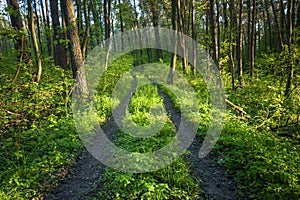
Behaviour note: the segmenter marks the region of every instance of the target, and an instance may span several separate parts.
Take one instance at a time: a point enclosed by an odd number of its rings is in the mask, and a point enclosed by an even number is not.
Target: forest
[[[0,200],[23,199],[203,199],[300,199],[300,4],[299,0],[76,0],[0,0]],[[207,147],[206,152],[201,158],[199,150]],[[94,146],[98,141],[103,155]],[[106,156],[108,150],[112,155]],[[151,157],[146,155],[160,155]]]

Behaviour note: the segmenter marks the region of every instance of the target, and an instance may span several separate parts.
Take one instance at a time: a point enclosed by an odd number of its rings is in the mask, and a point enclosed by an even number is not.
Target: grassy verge
[[[1,94],[5,94],[0,97],[0,103],[1,107],[0,114],[0,193],[0,199],[30,199],[34,197],[38,197],[49,189],[55,186],[59,180],[63,178],[66,173],[67,166],[70,165],[78,150],[82,148],[80,140],[77,134],[72,120],[69,114],[70,98],[70,93],[73,83],[71,73],[63,70],[48,63],[44,65],[42,81],[39,85],[32,81],[33,68],[23,65],[18,78],[15,82],[12,82],[15,70],[18,64],[8,57],[1,60],[2,71],[0,85],[0,90]]]

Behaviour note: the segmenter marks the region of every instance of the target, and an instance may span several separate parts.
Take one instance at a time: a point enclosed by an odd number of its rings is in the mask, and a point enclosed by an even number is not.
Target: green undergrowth
[[[74,124],[70,115],[70,96],[74,81],[70,71],[65,71],[57,67],[45,60],[43,63],[43,74],[41,83],[38,84],[33,81],[34,68],[25,64],[21,64],[20,73],[17,79],[13,82],[14,73],[19,64],[9,57],[5,57],[1,61],[0,93],[6,95],[1,95],[0,100],[0,176],[0,199],[31,199],[34,197],[39,197],[50,189],[56,186],[58,181],[64,177],[67,171],[67,166],[71,164],[77,154],[78,150],[82,148],[80,140],[76,132]]]
[[[172,164],[157,171],[144,173],[134,173],[124,172],[107,167],[104,174],[99,179],[98,184],[103,186],[98,193],[97,199],[158,199],[197,199],[200,192],[199,186],[194,178],[190,176],[189,164],[181,158],[172,163]],[[127,110],[127,114],[123,120],[124,129],[120,130],[117,134],[114,143],[119,147],[133,153],[151,153],[164,147],[172,141],[176,137],[175,128],[166,114],[167,113],[151,112],[158,107],[163,106],[162,98],[158,94],[158,87],[151,84],[147,84],[138,88],[132,97]],[[134,166],[134,162],[141,163],[137,166],[143,171],[143,166],[153,161],[146,158],[144,164],[142,156],[139,160],[124,161],[131,162]],[[162,125],[162,127],[150,137],[143,135],[136,136],[131,134],[144,134]],[[123,165],[122,160],[118,164]],[[122,102],[121,98],[118,102]],[[142,127],[142,131],[138,130]]]
[[[236,90],[227,89],[227,98],[242,108],[248,113],[249,117],[247,118],[237,111],[229,107],[226,122],[223,129],[222,134],[215,149],[219,153],[225,156],[224,161],[220,162],[227,170],[228,174],[233,175],[240,185],[240,194],[251,199],[298,199],[300,195],[300,178],[299,167],[300,163],[299,138],[300,129],[295,122],[300,110],[298,106],[300,102],[298,97],[299,91],[295,90],[287,100],[283,95],[284,87],[276,83],[268,77],[263,80],[252,80],[252,83]],[[280,128],[284,129],[284,135]]]
[[[299,170],[300,160],[299,146],[300,130],[297,120],[299,116],[300,92],[299,88],[294,89],[288,98],[283,95],[284,86],[278,82],[274,83],[271,77],[265,77],[265,80],[253,79],[250,84],[236,90],[226,89],[227,98],[247,112],[249,116],[245,116],[231,107],[227,107],[226,121],[220,139],[212,152],[225,156],[218,162],[227,169],[227,174],[232,176],[238,181],[239,189],[239,194],[250,199],[298,199],[300,195],[300,174]],[[208,93],[206,89],[205,84],[201,78],[196,78],[185,75],[197,93],[199,101],[200,122],[198,131],[198,135],[204,139],[211,119],[211,110]],[[175,96],[170,95],[178,108]],[[227,75],[223,77],[226,86]]]
[[[240,188],[241,194],[247,196],[251,199],[296,199],[300,196],[299,171],[300,158],[299,147],[299,143],[295,140],[284,137],[281,137],[270,131],[264,130],[257,131],[252,129],[248,124],[241,122],[232,117],[228,117],[227,122],[223,130],[222,135],[218,143],[217,151],[225,155],[225,160],[222,164],[227,169],[227,173],[235,176],[238,182],[242,184]]]
[[[1,161],[0,172],[0,199],[29,199],[33,197],[37,197],[41,194],[54,187],[57,186],[58,180],[62,179],[66,174],[68,165],[70,165],[81,146],[81,142],[76,133],[75,127],[71,120],[59,120],[56,124],[50,128],[44,127],[46,128],[39,127],[39,129],[32,129],[18,133],[12,133],[5,140],[0,142],[1,146],[0,157]]]

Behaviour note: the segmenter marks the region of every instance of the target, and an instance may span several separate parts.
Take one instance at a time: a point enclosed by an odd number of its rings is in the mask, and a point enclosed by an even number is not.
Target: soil
[[[237,196],[237,183],[232,178],[225,175],[224,169],[218,165],[218,160],[223,159],[218,155],[210,153],[209,155],[202,159],[198,158],[198,153],[202,142],[200,138],[196,137],[189,149],[191,153],[185,157],[191,164],[191,174],[199,182],[199,186],[203,192],[198,199],[232,200],[239,199],[244,199]],[[96,184],[99,177],[104,171],[105,167],[88,152],[84,150],[78,157],[71,168],[65,180],[61,182],[57,188],[44,198],[47,200],[70,200],[68,199],[77,200],[92,199],[96,194],[96,189],[92,190],[93,186],[100,185]],[[177,126],[179,125],[181,116],[180,112],[174,108],[171,99],[160,90],[159,93],[163,98],[165,106],[171,117],[172,122]],[[119,129],[112,118],[109,119],[102,127],[102,128],[109,138],[113,140],[113,134]]]

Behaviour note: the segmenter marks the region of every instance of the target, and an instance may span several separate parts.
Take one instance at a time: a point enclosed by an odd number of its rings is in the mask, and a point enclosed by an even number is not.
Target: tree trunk
[[[195,15],[194,0],[190,0],[191,14],[192,18],[191,16],[192,32],[193,46],[192,50],[193,49],[192,55],[193,59],[193,71],[194,75],[196,75],[197,65],[197,40],[195,21]]]
[[[285,10],[284,12],[285,8],[283,2],[283,0],[279,0],[280,6],[280,20],[281,34],[283,38],[283,41],[285,41],[285,40],[284,36],[286,24],[285,23],[286,19],[284,18],[286,18],[285,14]],[[285,43],[287,42],[283,42]]]
[[[12,11],[8,14],[10,15],[11,23],[13,28],[18,31],[22,31],[23,27],[22,19],[20,11],[19,4],[17,0],[7,0],[7,3],[10,8],[11,6]],[[15,37],[15,39],[17,43],[15,44],[15,48],[20,51],[19,58],[20,56],[20,60],[25,60],[25,62],[29,62],[30,58],[29,53],[27,47],[27,41],[24,34],[23,33],[21,37]]]
[[[230,26],[229,43],[230,41],[229,48],[229,52],[231,64],[230,66],[231,78],[232,89],[236,88],[235,87],[235,80],[234,76],[235,64],[233,52],[233,36],[235,32],[234,33],[234,28],[236,24],[234,22],[233,17],[235,14],[234,9],[233,9],[235,6],[235,0],[231,0],[230,3],[230,18],[233,20],[230,22]]]
[[[216,19],[216,25],[217,29],[216,27],[217,33],[217,57],[219,61],[220,51],[220,47],[221,37],[220,32],[221,34],[220,27],[220,13],[219,4],[219,0],[216,0],[216,12],[217,10]]]
[[[210,0],[209,2],[210,8],[210,30],[212,41],[211,47],[212,49],[212,56],[213,60],[217,67],[219,67],[218,56],[218,46],[217,42],[216,27],[216,16],[214,10],[214,0]]]
[[[81,31],[83,26],[82,17],[81,1],[82,0],[75,0],[77,12],[77,29],[79,32],[79,37],[80,35],[80,31]]]
[[[34,11],[36,15],[37,21],[36,19],[37,24],[38,38],[40,48],[42,46],[41,35],[41,31],[39,30],[41,30],[39,17],[38,14],[37,9],[37,5],[36,0],[34,0]]]
[[[282,31],[280,26],[279,25],[277,14],[274,3],[273,1],[270,1],[271,3],[273,13],[275,22],[275,26],[277,30],[279,37],[280,45],[282,51],[283,49],[283,47],[284,45]]]
[[[179,32],[180,32],[182,36],[185,34],[185,11],[184,0],[178,0],[177,5],[177,14],[179,26],[178,25]],[[180,39],[180,43],[183,54],[182,63],[182,69],[185,74],[186,74],[188,65],[186,56],[187,54],[187,49],[185,47],[185,42],[184,37],[182,37]]]
[[[273,44],[272,46],[273,41],[274,37],[273,39],[272,30],[271,19],[270,14],[268,1],[266,0],[265,2],[265,6],[267,18],[268,31],[269,37],[269,45],[271,52],[274,48]]]
[[[288,96],[292,86],[292,82],[294,71],[294,66],[293,53],[292,46],[294,41],[293,36],[293,28],[294,22],[293,15],[295,8],[294,0],[288,0],[288,8],[287,12],[288,22],[288,31],[287,35],[288,43],[288,51],[290,62],[287,69],[288,73],[287,75],[287,79],[285,91],[285,95],[286,97]]]
[[[46,15],[47,27],[48,31],[47,29],[47,38],[48,48],[49,56],[53,56],[53,46],[52,35],[50,27],[50,23],[49,8],[49,4],[48,0],[45,0]]]
[[[253,5],[252,12],[251,29],[251,37],[250,42],[251,40],[250,47],[251,45],[250,52],[250,76],[253,77],[255,64],[255,50],[256,32],[256,0],[254,0],[252,1]]]
[[[155,31],[156,47],[157,47],[156,50],[156,58],[158,62],[162,57],[161,45],[159,29],[158,28],[158,17],[156,8],[156,4],[155,3],[151,1],[150,6],[150,8],[152,16],[152,22],[154,29],[155,27]]]
[[[124,25],[123,21],[122,8],[121,0],[118,0],[119,8],[119,16],[120,20],[121,36],[122,37],[121,44],[121,49],[124,50]]]
[[[29,0],[27,1],[28,5],[28,23],[31,37],[33,44],[34,51],[36,59],[36,64],[38,68],[37,76],[36,77],[36,81],[39,82],[40,82],[42,71],[42,65],[39,50],[38,44],[36,36],[34,21],[33,15],[32,4],[32,0]]]
[[[83,39],[82,46],[81,51],[82,49],[82,55],[84,59],[86,55],[88,39],[90,31],[90,19],[89,17],[90,9],[86,8],[88,7],[88,2],[89,1],[85,0],[83,2],[84,7],[84,11],[85,25],[86,26],[85,29],[85,34]]]
[[[238,34],[237,51],[237,55],[238,63],[237,67],[238,73],[238,81],[240,86],[242,87],[244,85],[243,78],[243,61],[242,57],[243,51],[243,42],[242,27],[243,9],[243,0],[240,0],[239,13],[239,19]]]
[[[89,93],[87,85],[86,78],[83,66],[83,59],[81,50],[80,46],[80,42],[77,28],[73,2],[72,0],[67,0],[62,2],[65,9],[64,13],[67,27],[70,27],[67,32],[68,32],[68,37],[70,41],[70,45],[71,59],[73,75],[74,78],[77,77],[77,81],[76,90],[77,90],[79,94],[81,94],[84,99],[89,98]]]
[[[100,26],[100,21],[102,20],[99,20],[99,14],[96,7],[94,0],[90,0],[91,4],[91,7],[93,16],[93,20],[95,25],[96,31],[95,30],[97,45],[100,45],[101,43],[101,34],[99,34],[99,32],[102,26]]]
[[[168,83],[171,84],[175,83],[174,82],[174,76],[176,64],[177,54],[176,56],[177,48],[177,41],[176,34],[173,34],[172,37],[172,39],[174,43],[174,53],[172,53],[172,55],[170,63],[170,71],[168,79]],[[177,31],[177,24],[176,20],[177,10],[177,0],[173,0],[171,1],[172,7],[172,17],[171,15],[172,21],[172,31],[173,29],[176,33]]]
[[[104,12],[105,36],[105,42],[106,52],[105,65],[106,70],[108,66],[108,60],[110,49],[110,43],[111,25],[110,21],[111,11],[111,0],[104,0],[103,9],[104,7]]]
[[[54,49],[54,56],[55,64],[60,66],[64,69],[66,69],[68,68],[67,63],[67,56],[63,56],[61,55],[66,55],[66,51],[67,51],[64,46],[65,45],[60,42],[60,39],[64,39],[63,38],[59,33],[58,31],[60,27],[59,17],[58,10],[58,0],[50,0],[50,8],[52,20],[53,33],[53,37],[55,42]]]

